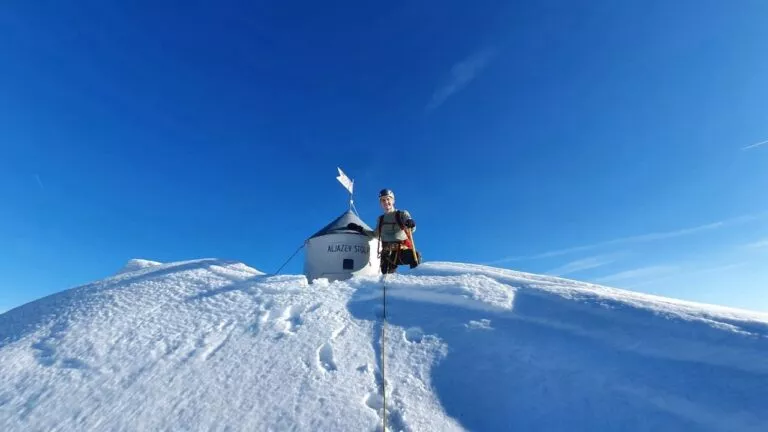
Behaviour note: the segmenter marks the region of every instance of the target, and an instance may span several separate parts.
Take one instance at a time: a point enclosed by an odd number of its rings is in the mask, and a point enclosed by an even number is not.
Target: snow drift
[[[142,259],[131,259],[117,274],[127,273],[143,269],[161,265],[162,263],[154,261]]]
[[[308,284],[303,275],[268,276],[241,263],[210,259],[166,264],[134,265],[111,278],[44,298],[0,315],[0,429],[5,431],[56,430],[301,430],[380,431],[384,419],[388,430],[420,431],[583,430],[683,430],[768,431],[768,315],[674,300],[565,280],[481,266],[430,262],[387,279],[387,321],[381,320],[382,279],[359,276],[343,282]],[[386,415],[382,392],[386,388]]]

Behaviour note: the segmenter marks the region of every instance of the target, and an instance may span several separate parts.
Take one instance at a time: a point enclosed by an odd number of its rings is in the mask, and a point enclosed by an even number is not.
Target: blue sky
[[[416,241],[426,259],[479,263],[594,282],[685,299],[768,311],[768,80],[768,28],[764,21],[768,7],[763,1],[591,2],[402,2],[133,2],[121,5],[89,0],[72,4],[15,1],[0,11],[0,310],[110,275],[132,257],[168,261],[213,257],[239,260],[268,273],[276,270],[306,238],[346,209],[346,193],[335,179],[337,165],[355,180],[357,210],[371,224],[379,212],[375,193],[385,186],[396,191],[398,207],[410,210],[419,225]],[[301,273],[300,254],[282,272]]]

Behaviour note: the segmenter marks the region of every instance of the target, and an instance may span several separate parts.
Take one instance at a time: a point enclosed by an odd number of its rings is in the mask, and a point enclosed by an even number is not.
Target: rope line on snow
[[[381,299],[383,306],[381,329],[381,395],[384,400],[381,409],[381,426],[383,432],[387,432],[387,377],[384,362],[386,356],[387,328],[387,290],[386,275],[385,275],[384,284],[382,284],[381,289],[382,294]]]
[[[383,432],[386,432],[386,390],[385,360],[386,352],[385,346],[386,340],[386,327],[387,323],[386,304],[386,285],[387,275],[385,274],[383,279],[382,292],[383,313],[382,316],[382,330],[381,341],[382,348],[381,352],[382,384],[383,407],[382,408],[382,420]]]
[[[386,408],[386,377],[385,373],[386,331],[387,323],[386,300],[386,283],[391,273],[384,273],[382,279],[382,295],[383,311],[382,315],[381,354],[381,371],[383,406],[382,409],[383,412],[382,419],[383,432],[386,432],[386,419],[387,415]],[[392,265],[397,267],[400,256],[400,250],[398,249],[395,254],[394,261],[387,256],[385,259]]]
[[[306,242],[302,244],[291,256],[273,275],[277,275],[295,256],[301,249],[303,249],[306,244]]]

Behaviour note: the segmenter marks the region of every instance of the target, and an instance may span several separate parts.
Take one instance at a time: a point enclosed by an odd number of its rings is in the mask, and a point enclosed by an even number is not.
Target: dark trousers
[[[418,259],[418,263],[412,249],[402,249],[400,250],[382,250],[381,254],[380,263],[381,272],[384,274],[395,273],[399,265],[409,265],[410,268],[415,268],[421,260],[421,255],[417,250]]]

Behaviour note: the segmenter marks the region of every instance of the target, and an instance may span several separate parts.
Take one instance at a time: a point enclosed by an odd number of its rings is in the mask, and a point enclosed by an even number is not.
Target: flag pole
[[[349,206],[350,212],[353,208],[353,198],[354,180],[352,180],[352,187],[350,191],[349,198]]]

